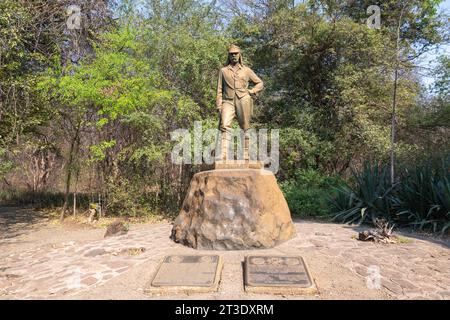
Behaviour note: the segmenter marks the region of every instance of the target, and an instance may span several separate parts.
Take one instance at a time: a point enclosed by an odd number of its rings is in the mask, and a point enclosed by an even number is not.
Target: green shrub
[[[281,188],[287,200],[291,213],[299,216],[308,217],[322,217],[329,216],[330,212],[329,198],[333,193],[334,187],[340,184],[340,179],[324,175],[317,171],[309,169],[311,170],[300,170],[295,173],[295,178],[285,181],[281,183]]]
[[[157,190],[149,190],[149,186],[137,179],[133,181],[123,178],[122,178],[116,181],[108,180],[106,187],[106,193],[104,203],[106,206],[106,214],[109,215],[130,216],[137,217],[154,215],[157,207]]]

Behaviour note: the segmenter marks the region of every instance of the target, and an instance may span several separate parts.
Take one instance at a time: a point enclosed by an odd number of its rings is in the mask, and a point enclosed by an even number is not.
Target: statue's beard
[[[229,57],[227,61],[227,65],[233,63],[231,64],[235,64],[237,63],[242,64],[242,57],[240,56],[235,58],[233,57]]]

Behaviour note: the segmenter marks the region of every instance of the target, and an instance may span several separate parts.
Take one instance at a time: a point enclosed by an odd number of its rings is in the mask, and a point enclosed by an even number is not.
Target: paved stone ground
[[[304,221],[295,221],[297,237],[273,249],[252,251],[198,251],[172,242],[169,238],[171,227],[170,223],[162,223],[133,226],[127,235],[103,239],[103,232],[90,233],[89,240],[67,241],[12,247],[8,239],[0,239],[0,299],[214,299],[442,299],[450,299],[450,242],[418,237],[412,234],[406,236],[410,243],[385,245],[358,241],[352,238],[359,230],[345,225]],[[244,256],[252,254],[300,255],[305,258],[320,293],[314,296],[276,296],[244,293],[242,264]],[[152,277],[163,256],[171,254],[216,254],[223,256],[224,266],[218,292],[206,294],[148,296],[142,291]],[[379,268],[381,279],[380,288],[370,286],[370,273],[372,268]]]

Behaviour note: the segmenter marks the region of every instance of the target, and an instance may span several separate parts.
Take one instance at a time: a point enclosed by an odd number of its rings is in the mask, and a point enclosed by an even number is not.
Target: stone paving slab
[[[168,222],[144,226],[123,236],[80,242],[62,242],[57,244],[37,246],[31,249],[5,254],[0,251],[0,299],[124,299],[129,298],[148,299],[144,292],[144,287],[157,269],[159,263],[165,255],[190,254],[220,255],[224,262],[222,275],[217,292],[201,294],[168,296],[164,298],[199,299],[233,299],[302,298],[298,297],[260,296],[244,292],[242,263],[247,255],[256,255],[254,251],[198,251],[172,242],[169,237],[172,226]],[[358,241],[352,238],[358,232],[356,228],[338,224],[296,221],[297,237],[275,248],[256,251],[260,255],[298,255],[304,257],[309,265],[313,281],[317,284],[318,293],[312,298],[329,299],[450,299],[450,243],[429,238],[423,239],[406,235],[409,243],[385,245]],[[373,274],[373,270],[378,270],[378,276]]]

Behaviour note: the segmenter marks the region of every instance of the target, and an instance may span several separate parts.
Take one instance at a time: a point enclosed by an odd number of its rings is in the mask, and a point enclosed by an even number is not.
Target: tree
[[[89,57],[66,67],[63,71],[50,74],[40,87],[51,89],[43,92],[43,96],[51,97],[49,103],[59,106],[61,127],[70,132],[68,141],[69,147],[66,177],[66,200],[68,196],[72,172],[70,168],[84,134],[90,131],[95,137],[92,144],[84,146],[90,150],[90,162],[98,165],[102,173],[101,184],[104,195],[112,205],[114,194],[131,181],[135,183],[158,184],[158,190],[173,190],[173,179],[165,171],[173,166],[167,157],[170,150],[170,132],[181,127],[190,127],[194,121],[213,112],[214,86],[217,74],[226,46],[222,37],[215,37],[214,24],[205,6],[190,7],[187,1],[185,6],[173,9],[168,6],[160,7],[160,14],[171,16],[175,14],[170,10],[177,10],[176,24],[170,20],[144,19],[137,17],[130,19],[130,11],[120,20],[118,29],[104,34],[95,48],[93,58]],[[158,195],[164,197],[165,191]]]
[[[351,166],[360,166],[365,158],[383,161],[389,158],[389,132],[392,122],[392,88],[396,86],[396,111],[397,122],[403,126],[409,110],[415,105],[420,89],[418,78],[414,74],[411,59],[424,49],[416,45],[421,44],[428,47],[443,40],[439,35],[443,25],[435,13],[437,2],[431,1],[428,6],[417,1],[406,10],[400,28],[402,40],[399,44],[402,59],[397,74],[401,77],[401,87],[397,86],[400,82],[392,77],[396,66],[396,34],[398,19],[394,27],[390,24],[395,16],[391,11],[382,20],[382,29],[369,29],[366,24],[367,16],[365,2],[309,1],[294,7],[282,6],[270,11],[250,10],[235,17],[229,27],[249,55],[254,68],[267,77],[266,95],[262,97],[262,111],[258,120],[266,125],[270,123],[291,131],[295,130],[298,136],[287,134],[295,140],[285,140],[282,148],[288,150],[287,157],[298,155],[296,163],[323,169],[328,172],[344,173]],[[398,141],[398,153],[402,155],[412,148],[403,141]],[[267,1],[251,1],[249,8],[263,8]],[[400,14],[398,6],[390,2],[388,6],[382,8],[382,13],[389,8]],[[310,148],[301,141],[317,141],[314,148]],[[412,26],[421,30],[413,31]]]
[[[425,1],[409,0],[404,0],[400,1],[384,1],[379,5],[381,14],[381,28],[380,32],[387,37],[395,44],[395,53],[392,60],[394,62],[392,67],[394,80],[392,94],[390,163],[391,183],[394,184],[395,178],[395,164],[397,120],[398,87],[402,69],[418,67],[412,63],[423,54],[434,48],[438,44],[448,41],[449,30],[445,15],[439,15],[437,9],[442,0],[429,0]],[[363,22],[366,19],[364,10],[373,4],[371,1],[363,0],[361,1],[350,1],[345,3],[342,7],[344,12],[357,21]]]

